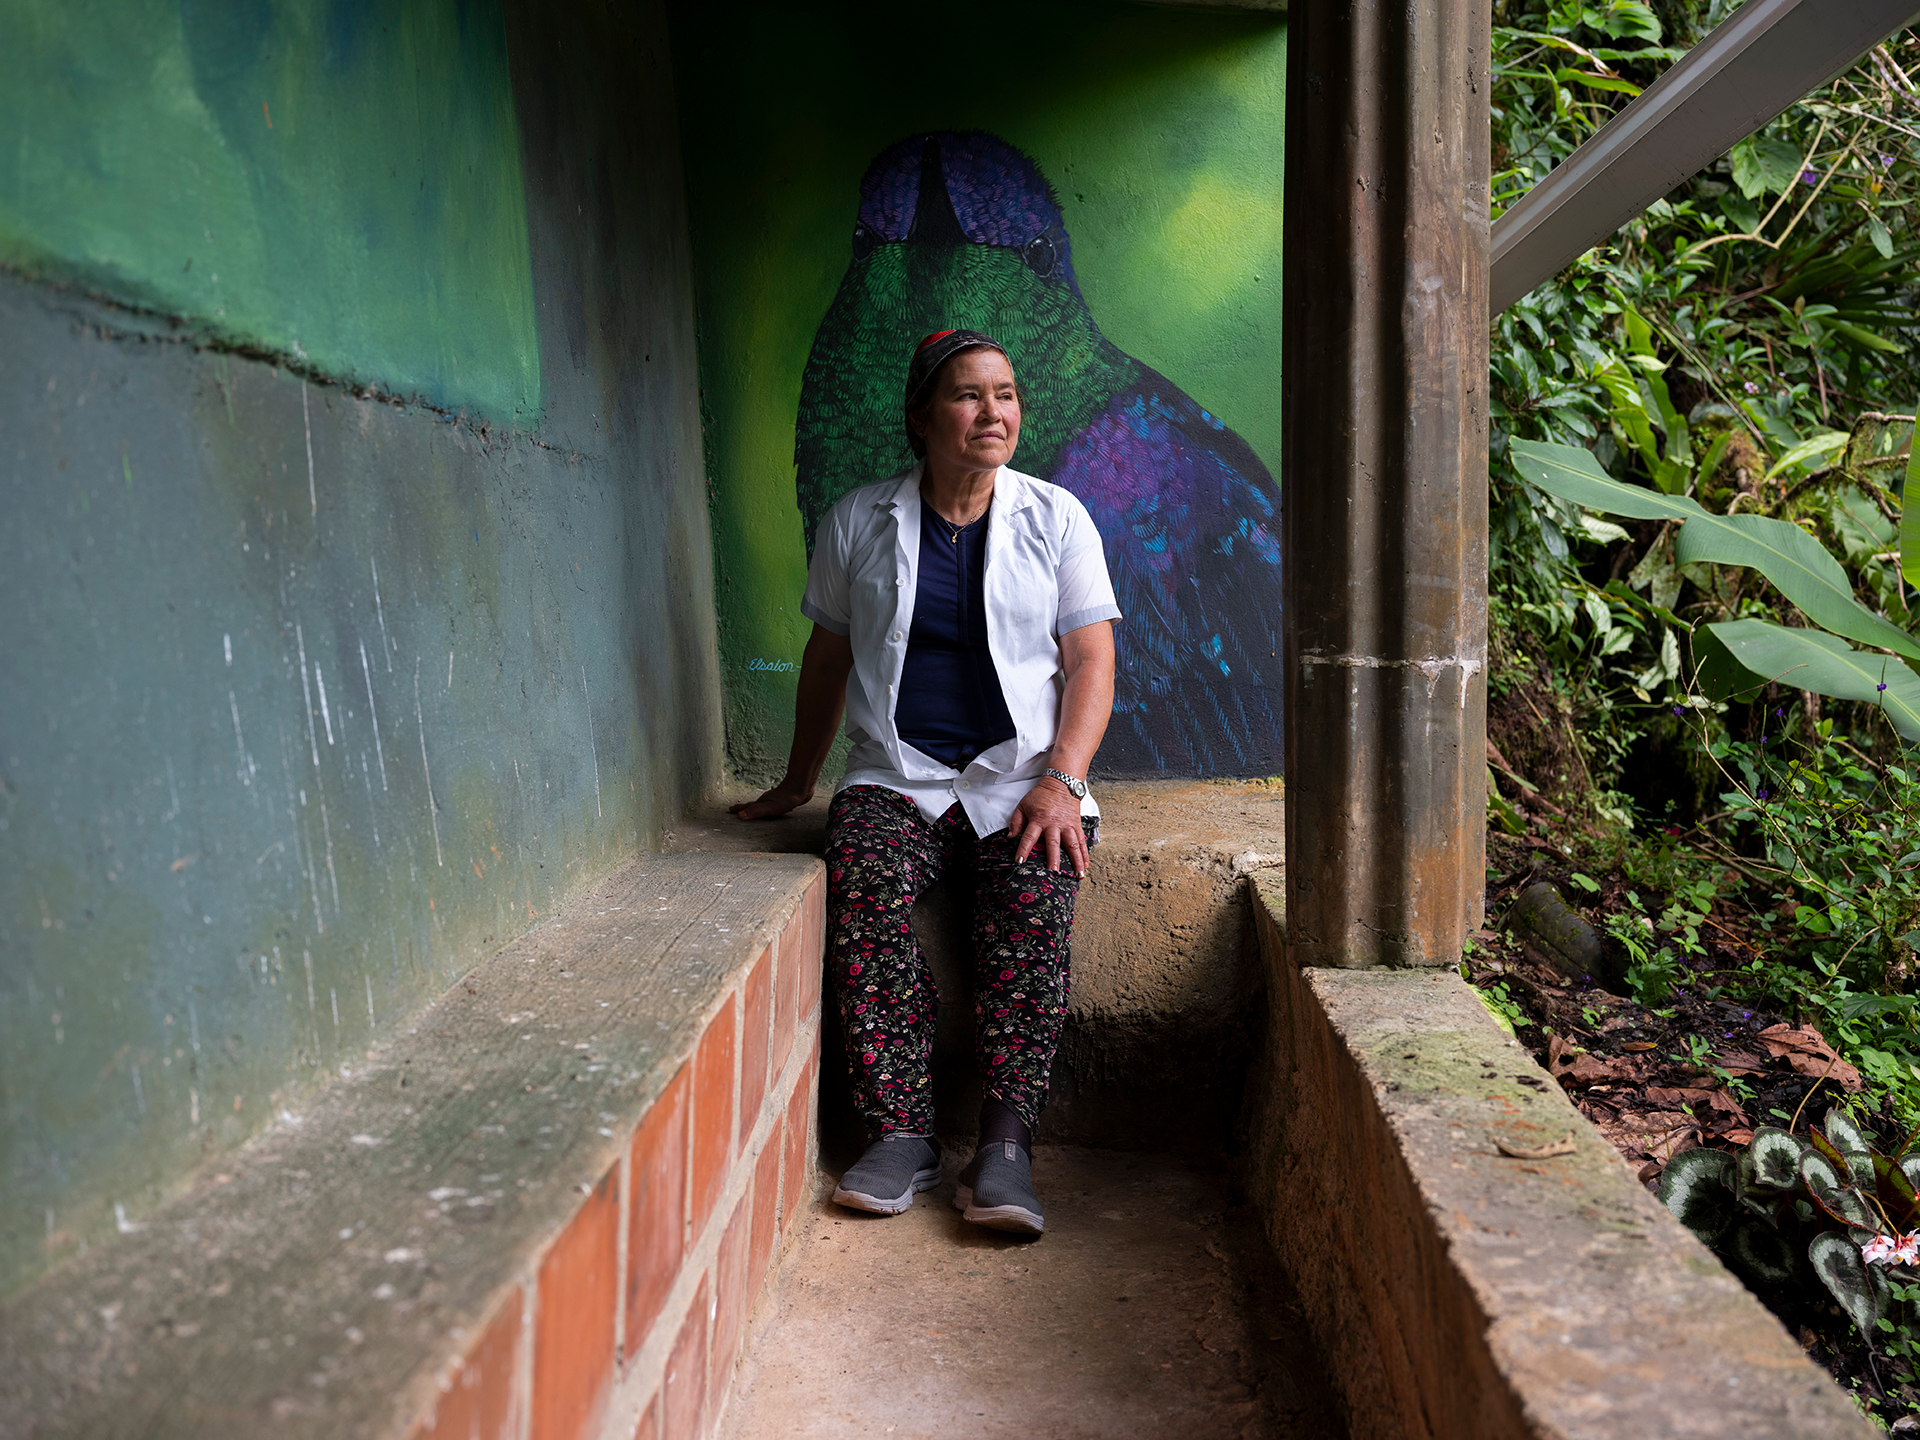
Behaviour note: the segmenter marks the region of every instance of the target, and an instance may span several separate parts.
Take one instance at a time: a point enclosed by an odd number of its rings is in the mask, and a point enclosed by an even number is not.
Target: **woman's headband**
[[[952,329],[930,333],[919,342],[910,361],[905,390],[905,410],[910,412],[916,406],[933,377],[947,360],[966,350],[988,348],[1006,355],[1004,347],[987,335],[970,330]]]

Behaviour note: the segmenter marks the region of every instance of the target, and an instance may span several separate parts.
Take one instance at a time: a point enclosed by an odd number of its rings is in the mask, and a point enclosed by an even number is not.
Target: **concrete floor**
[[[1019,1437],[1023,1440],[1113,1440],[1117,1437],[1226,1440],[1334,1440],[1346,1433],[1304,1335],[1293,1295],[1248,1212],[1231,1207],[1220,1179],[1184,1159],[1158,1154],[1040,1146],[1033,1170],[1049,1223],[1046,1236],[1030,1242],[965,1224],[950,1203],[963,1154],[948,1153],[944,1183],[894,1219],[856,1215],[824,1201],[786,1254],[776,1287],[763,1302],[720,1432],[731,1440]]]

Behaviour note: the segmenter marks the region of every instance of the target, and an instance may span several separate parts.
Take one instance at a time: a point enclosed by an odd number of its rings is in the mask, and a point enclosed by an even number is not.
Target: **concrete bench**
[[[820,861],[796,855],[643,855],[473,970],[402,1033],[119,1239],[57,1270],[0,1306],[0,1435],[416,1437],[554,1440],[700,1433],[727,1389],[746,1318],[792,1221],[812,1197],[824,881]]]

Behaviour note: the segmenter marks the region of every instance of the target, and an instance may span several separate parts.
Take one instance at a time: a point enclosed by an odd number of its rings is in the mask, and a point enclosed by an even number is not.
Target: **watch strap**
[[[1045,774],[1060,781],[1076,799],[1084,799],[1087,792],[1087,786],[1085,781],[1056,769],[1047,768]]]

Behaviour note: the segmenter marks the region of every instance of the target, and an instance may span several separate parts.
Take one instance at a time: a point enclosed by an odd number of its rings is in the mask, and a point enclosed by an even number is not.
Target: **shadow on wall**
[[[913,462],[900,426],[901,378],[914,341],[932,330],[971,327],[1004,344],[1021,383],[1025,411],[1018,466],[1070,490],[1087,505],[1103,537],[1120,607],[1115,719],[1101,750],[1100,770],[1120,774],[1243,773],[1279,769],[1279,496],[1273,477],[1242,438],[1165,377],[1103,336],[1073,274],[1072,246],[1053,187],[1030,156],[992,134],[941,132],[909,137],[875,156],[862,181],[849,263],[808,356],[796,426],[797,492],[808,542],[833,501],[860,484],[904,470]]]

